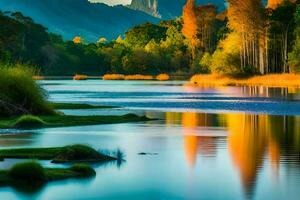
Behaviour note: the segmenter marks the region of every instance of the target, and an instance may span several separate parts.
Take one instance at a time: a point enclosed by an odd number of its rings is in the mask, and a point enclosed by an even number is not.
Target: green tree
[[[295,29],[294,33],[296,38],[294,42],[293,48],[290,54],[289,55],[289,64],[292,72],[300,72],[300,5],[298,5],[294,16],[295,22]]]
[[[156,42],[158,43],[166,38],[166,34],[167,28],[157,25],[149,23],[147,23],[145,24],[139,25],[129,30],[125,35],[125,43],[129,46],[135,48],[142,48],[149,43],[152,39]]]

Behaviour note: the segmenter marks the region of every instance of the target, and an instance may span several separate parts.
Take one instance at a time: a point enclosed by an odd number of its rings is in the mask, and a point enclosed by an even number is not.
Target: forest
[[[147,23],[136,26],[114,40],[109,41],[105,38],[99,38],[97,43],[86,43],[84,37],[76,36],[73,41],[64,41],[61,36],[49,32],[46,27],[35,23],[31,18],[24,16],[19,12],[12,13],[3,11],[0,15],[0,62],[6,64],[21,63],[35,67],[43,75],[72,75],[77,74],[100,75],[108,73],[131,74],[157,74],[161,73],[180,74],[215,73],[233,75],[247,75],[277,73],[300,72],[300,8],[299,1],[275,0],[270,0],[267,6],[260,0],[228,0],[228,9],[220,13],[215,5],[205,5],[197,6],[194,0],[188,0],[184,7],[182,16],[172,20],[162,21],[157,24]]]

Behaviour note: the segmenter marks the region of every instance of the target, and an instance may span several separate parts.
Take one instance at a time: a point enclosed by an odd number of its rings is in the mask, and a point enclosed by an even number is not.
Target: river
[[[94,178],[81,180],[73,179],[49,183],[37,191],[29,191],[8,187],[0,187],[0,197],[5,200],[16,199],[59,199],[127,199],[131,200],[152,199],[185,199],[189,200],[204,199],[273,199],[299,199],[300,192],[300,90],[296,88],[236,87],[188,87],[184,81],[157,82],[153,81],[110,81],[94,80],[82,81],[60,80],[45,80],[38,83],[48,92],[49,100],[59,102],[87,103],[95,105],[112,105],[122,107],[113,109],[73,110],[61,110],[67,114],[78,115],[115,115],[134,113],[158,119],[150,122],[56,128],[47,128],[28,131],[0,130],[0,148],[29,147],[49,147],[73,144],[87,144],[97,149],[113,150],[119,149],[124,152],[126,161],[119,166],[112,164],[104,166],[93,165],[98,175]],[[8,168],[18,161],[12,159],[0,163],[0,169]],[[53,167],[51,163],[43,161],[43,165]]]

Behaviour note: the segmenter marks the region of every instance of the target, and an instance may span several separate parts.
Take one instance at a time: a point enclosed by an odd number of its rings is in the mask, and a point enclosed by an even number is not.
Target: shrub
[[[156,79],[160,81],[168,81],[170,78],[171,77],[167,74],[161,74],[157,76]]]
[[[125,76],[121,74],[107,74],[103,76],[103,80],[124,80],[125,78]]]
[[[95,175],[96,173],[94,169],[88,165],[86,164],[74,164],[70,169],[75,172],[77,172],[83,175],[88,176]]]
[[[67,146],[62,148],[62,149],[58,154],[54,160],[54,162],[77,161],[80,161],[95,160],[100,158],[101,156],[97,151],[92,148],[88,146],[82,145],[70,145],[72,146]]]
[[[88,78],[88,76],[86,75],[75,75],[74,77],[73,75],[73,80],[87,80]]]
[[[212,63],[212,57],[210,53],[207,52],[205,53],[204,54],[200,60],[200,63],[199,63],[202,69],[202,71],[209,72],[209,69]]]
[[[17,120],[14,125],[14,127],[27,128],[41,127],[41,126],[45,125],[45,122],[41,119],[38,117],[30,115],[24,115],[22,116],[18,119]]]
[[[220,41],[218,48],[213,54],[209,60],[210,61],[206,64],[210,64],[210,71],[213,73],[232,75],[233,74],[239,74],[241,73],[240,64],[240,56],[239,47],[241,42],[241,38],[239,34],[235,32],[231,32],[225,39]]]
[[[12,167],[9,171],[9,176],[14,179],[17,180],[35,183],[36,182],[42,182],[46,181],[46,176],[44,168],[38,163],[32,161],[30,162],[26,162],[17,164]]]
[[[48,114],[54,114],[54,111],[45,99],[47,94],[38,86],[32,78],[33,74],[32,70],[25,66],[19,65],[14,66],[14,67],[1,64],[0,65],[0,117],[5,117],[21,115],[26,114]]]

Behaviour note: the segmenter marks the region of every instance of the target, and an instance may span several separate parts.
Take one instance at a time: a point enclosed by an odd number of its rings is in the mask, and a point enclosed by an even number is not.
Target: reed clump
[[[34,71],[28,67],[23,65],[19,64],[13,66],[1,64],[0,65],[0,117],[7,117],[23,115],[50,115],[54,114],[54,110],[52,108],[46,100],[47,96],[45,91],[37,84],[35,82],[32,77],[33,77]]]

